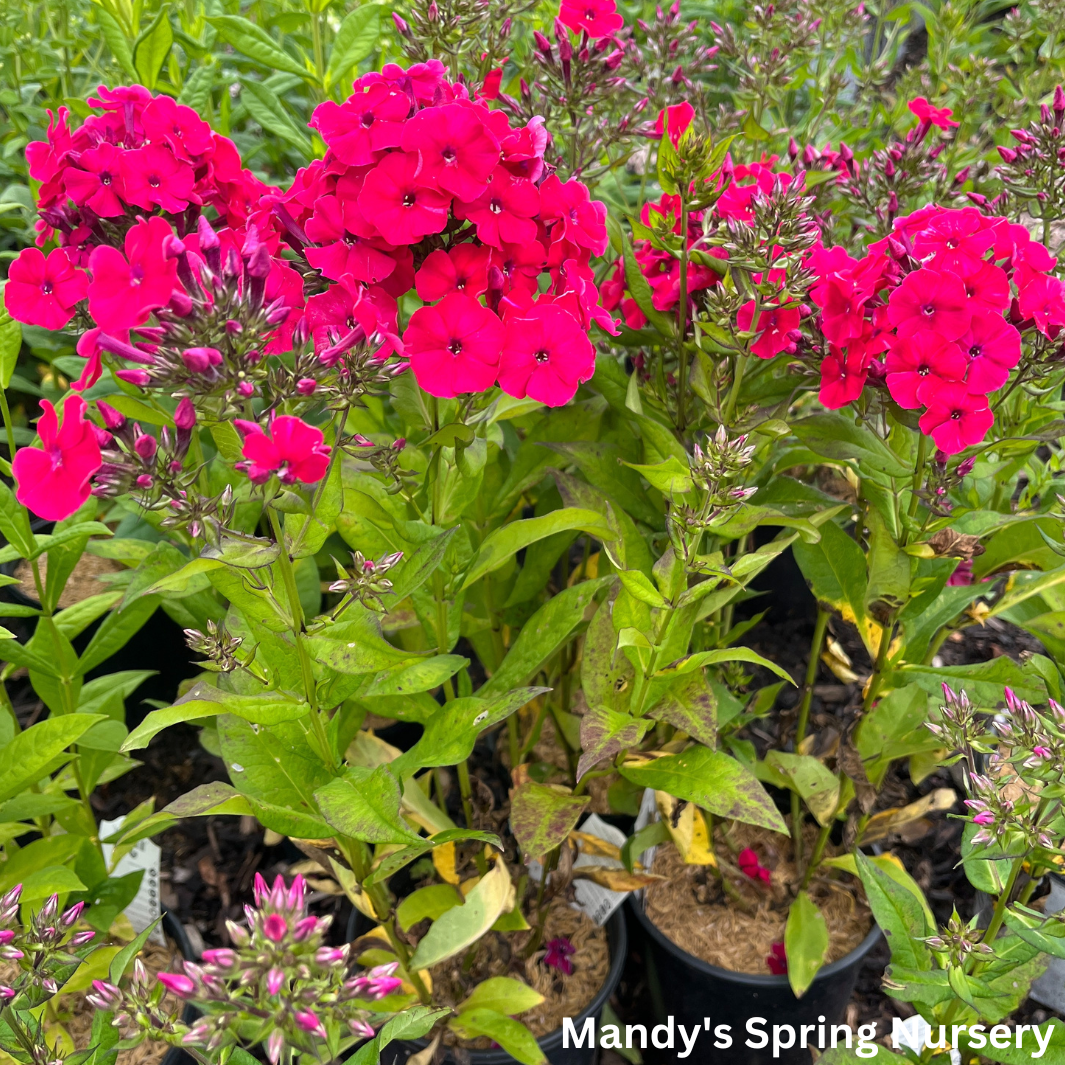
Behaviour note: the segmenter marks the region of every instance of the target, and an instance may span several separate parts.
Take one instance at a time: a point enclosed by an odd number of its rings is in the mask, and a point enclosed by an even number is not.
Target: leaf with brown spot
[[[582,716],[580,724],[580,739],[583,752],[578,762],[577,773],[578,780],[600,762],[639,745],[651,723],[644,719],[635,719],[626,714],[600,707],[592,707]]]
[[[706,680],[702,670],[698,670],[690,674],[683,674],[672,684],[660,703],[649,712],[653,719],[667,722],[711,749],[717,745],[717,701],[715,693]]]
[[[511,806],[511,828],[527,857],[538,861],[564,842],[590,801],[590,796],[575,796],[563,789],[530,781],[515,790]]]

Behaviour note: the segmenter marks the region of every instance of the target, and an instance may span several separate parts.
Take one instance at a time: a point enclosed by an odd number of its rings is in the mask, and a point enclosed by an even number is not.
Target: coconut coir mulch
[[[733,971],[768,975],[771,971],[765,961],[775,943],[782,943],[791,899],[800,878],[784,837],[753,826],[737,824],[731,834],[731,845],[738,850],[750,847],[758,854],[761,864],[772,871],[769,884],[724,873],[738,899],[727,896],[710,867],[686,864],[674,846],[665,845],[657,847],[652,872],[667,879],[645,889],[645,911],[650,920],[676,945],[706,962]],[[872,925],[871,915],[849,875],[841,874],[839,879],[822,876],[812,879],[808,891],[825,918],[829,934],[828,961],[838,960],[861,943]],[[723,857],[729,852],[722,831],[715,831],[715,852]],[[807,854],[811,851],[816,832],[808,825]]]

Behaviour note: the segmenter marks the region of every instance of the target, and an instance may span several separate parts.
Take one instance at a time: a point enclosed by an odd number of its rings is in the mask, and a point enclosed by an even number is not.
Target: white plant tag
[[[140,870],[145,871],[137,894],[124,911],[135,931],[139,933],[151,925],[160,915],[159,887],[160,857],[160,847],[148,838],[135,843],[130,851],[121,858],[111,872],[112,876],[121,876]],[[125,816],[112,820],[100,822],[99,829],[100,837],[105,838],[119,832],[125,820]],[[165,946],[166,941],[160,924],[152,933],[149,941]],[[110,866],[114,845],[103,843],[102,848],[105,861]]]
[[[581,878],[574,881],[577,906],[601,927],[623,902],[628,892],[617,892],[601,886],[589,880]],[[592,814],[580,826],[579,831],[595,836],[620,848],[625,842],[626,838],[623,832],[603,821],[598,815]],[[596,865],[617,868],[616,862],[608,858],[580,853],[574,864],[575,869]]]

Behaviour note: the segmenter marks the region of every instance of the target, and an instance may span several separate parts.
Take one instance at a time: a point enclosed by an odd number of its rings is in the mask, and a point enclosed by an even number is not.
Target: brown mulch
[[[711,867],[686,864],[674,846],[664,845],[657,847],[652,872],[668,878],[645,889],[646,915],[671,941],[689,953],[709,963],[733,971],[767,975],[771,972],[765,961],[774,943],[783,943],[789,907],[799,880],[786,838],[753,826],[736,824],[732,833],[732,845],[738,850],[749,847],[755,850],[762,865],[771,870],[771,882],[765,885],[724,872],[742,902],[727,896]],[[851,877],[842,873],[840,879],[814,878],[809,893],[825,918],[829,933],[828,961],[835,961],[857,947],[867,935],[873,920]],[[723,856],[729,853],[720,830],[715,833],[715,852]],[[808,831],[809,847],[816,832]]]

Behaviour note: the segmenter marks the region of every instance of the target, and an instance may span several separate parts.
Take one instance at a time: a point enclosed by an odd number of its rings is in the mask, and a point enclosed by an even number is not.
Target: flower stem
[[[799,749],[806,735],[813,688],[816,677],[830,614],[819,605],[806,673],[794,740],[795,753],[799,753]],[[804,842],[803,838],[801,801],[797,792],[792,792],[791,804],[793,847],[796,864],[801,866]]]

